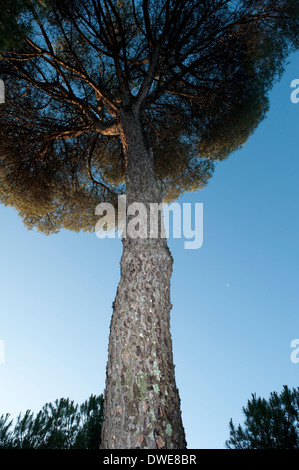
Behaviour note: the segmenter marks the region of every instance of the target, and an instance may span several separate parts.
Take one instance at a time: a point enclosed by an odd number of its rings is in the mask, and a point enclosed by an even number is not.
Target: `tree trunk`
[[[121,262],[121,277],[114,303],[110,331],[101,449],[133,449],[137,448],[150,449],[181,449],[186,448],[185,436],[181,418],[180,401],[175,379],[170,330],[170,281],[172,270],[172,258],[165,238],[132,238],[128,235],[123,241],[123,252]],[[138,113],[133,111],[121,112],[120,119],[122,145],[127,164],[126,189],[127,205],[137,202],[146,205],[149,214],[149,203],[161,203],[161,194],[155,174],[152,154],[145,141]]]

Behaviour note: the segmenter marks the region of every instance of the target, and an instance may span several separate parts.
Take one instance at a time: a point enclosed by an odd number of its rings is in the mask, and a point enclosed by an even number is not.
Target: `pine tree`
[[[36,415],[28,409],[24,414],[20,413],[17,418],[15,423],[8,414],[0,416],[0,449],[98,449],[100,442],[101,431],[103,416],[103,395],[98,396],[92,395],[84,403],[79,406],[69,399],[62,398],[52,403],[45,404],[41,410]]]
[[[229,424],[230,430],[230,438],[226,442],[226,446],[231,449],[299,449],[299,387],[291,389],[285,385],[281,393],[272,392],[268,400],[257,396],[253,393],[251,400],[248,400],[247,407],[243,407],[243,412],[245,417],[244,428],[240,424],[236,428],[231,419]]]
[[[294,0],[154,0],[74,0],[48,0],[42,3],[26,0],[24,13],[17,19],[22,34],[23,20],[31,26],[19,44],[3,48],[0,74],[7,86],[7,99],[0,111],[0,201],[17,209],[25,224],[47,234],[56,233],[61,229],[92,231],[97,221],[94,208],[101,202],[109,202],[118,208],[118,196],[125,193],[127,208],[133,203],[142,203],[149,216],[150,204],[174,201],[184,192],[203,188],[213,173],[215,162],[223,160],[243,145],[265,116],[268,109],[268,92],[280,76],[289,53],[298,47],[298,3]],[[110,331],[102,441],[102,448],[185,448],[186,444],[174,371],[170,330],[170,281],[172,270],[172,258],[161,230],[156,238],[124,236],[120,280],[114,305]],[[148,236],[148,223],[139,219],[143,233]],[[127,215],[126,226],[133,216]]]

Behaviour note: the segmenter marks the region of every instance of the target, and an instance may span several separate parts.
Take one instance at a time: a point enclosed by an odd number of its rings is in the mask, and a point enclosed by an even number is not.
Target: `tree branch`
[[[91,165],[93,154],[94,151],[97,143],[98,138],[98,134],[95,134],[90,140],[87,145],[87,147],[90,146],[87,159],[87,170],[90,180],[95,184],[103,188],[104,191],[108,191],[110,194],[114,196],[118,196],[119,194],[110,188],[102,182],[101,182],[97,180],[93,177],[91,169]]]

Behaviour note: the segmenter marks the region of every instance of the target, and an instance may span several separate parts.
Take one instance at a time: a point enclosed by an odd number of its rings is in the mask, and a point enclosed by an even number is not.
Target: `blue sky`
[[[184,250],[184,239],[168,240],[174,259],[171,324],[177,384],[180,391],[183,418],[189,448],[223,448],[229,434],[228,424],[231,417],[236,424],[243,421],[242,408],[253,393],[267,398],[272,391],[280,391],[283,385],[298,387],[299,365],[291,362],[291,341],[299,336],[299,258],[298,254],[299,217],[298,176],[299,172],[298,145],[299,105],[290,101],[292,79],[299,79],[299,53],[292,55],[281,82],[275,85],[270,95],[270,110],[267,117],[242,149],[217,166],[215,174],[204,191],[185,195],[179,202],[204,203],[204,245],[198,250]],[[35,231],[27,231],[14,209],[0,206],[1,229],[0,234],[0,340],[5,344],[5,362],[0,364],[0,414],[9,412],[13,416],[28,409],[38,411],[44,403],[66,396],[80,403],[93,394],[103,393],[104,388],[109,328],[113,302],[119,278],[119,263],[122,247],[119,239],[98,239],[95,234],[63,232],[48,237]]]

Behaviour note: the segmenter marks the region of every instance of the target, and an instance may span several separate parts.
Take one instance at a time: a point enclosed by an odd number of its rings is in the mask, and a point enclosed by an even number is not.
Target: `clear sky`
[[[215,174],[204,191],[185,195],[179,202],[201,202],[204,206],[204,243],[199,250],[185,250],[183,240],[169,240],[174,262],[171,323],[177,384],[180,391],[183,419],[189,448],[222,448],[229,435],[228,424],[231,417],[236,424],[243,421],[242,408],[253,393],[267,398],[272,391],[281,391],[283,384],[296,388],[299,383],[299,365],[291,362],[291,341],[299,337],[299,216],[298,176],[299,172],[299,105],[291,102],[291,82],[299,77],[299,54],[293,54],[281,81],[273,89],[270,95],[270,110],[267,117],[242,149],[217,166]],[[28,409],[37,411],[47,402],[66,396],[80,403],[93,394],[100,394],[104,390],[110,317],[119,277],[119,263],[122,247],[119,239],[99,240],[94,233],[84,234],[65,232],[50,236],[27,230],[14,210],[0,206],[0,340],[5,347],[5,360],[0,365],[0,414],[9,412],[13,416]]]

